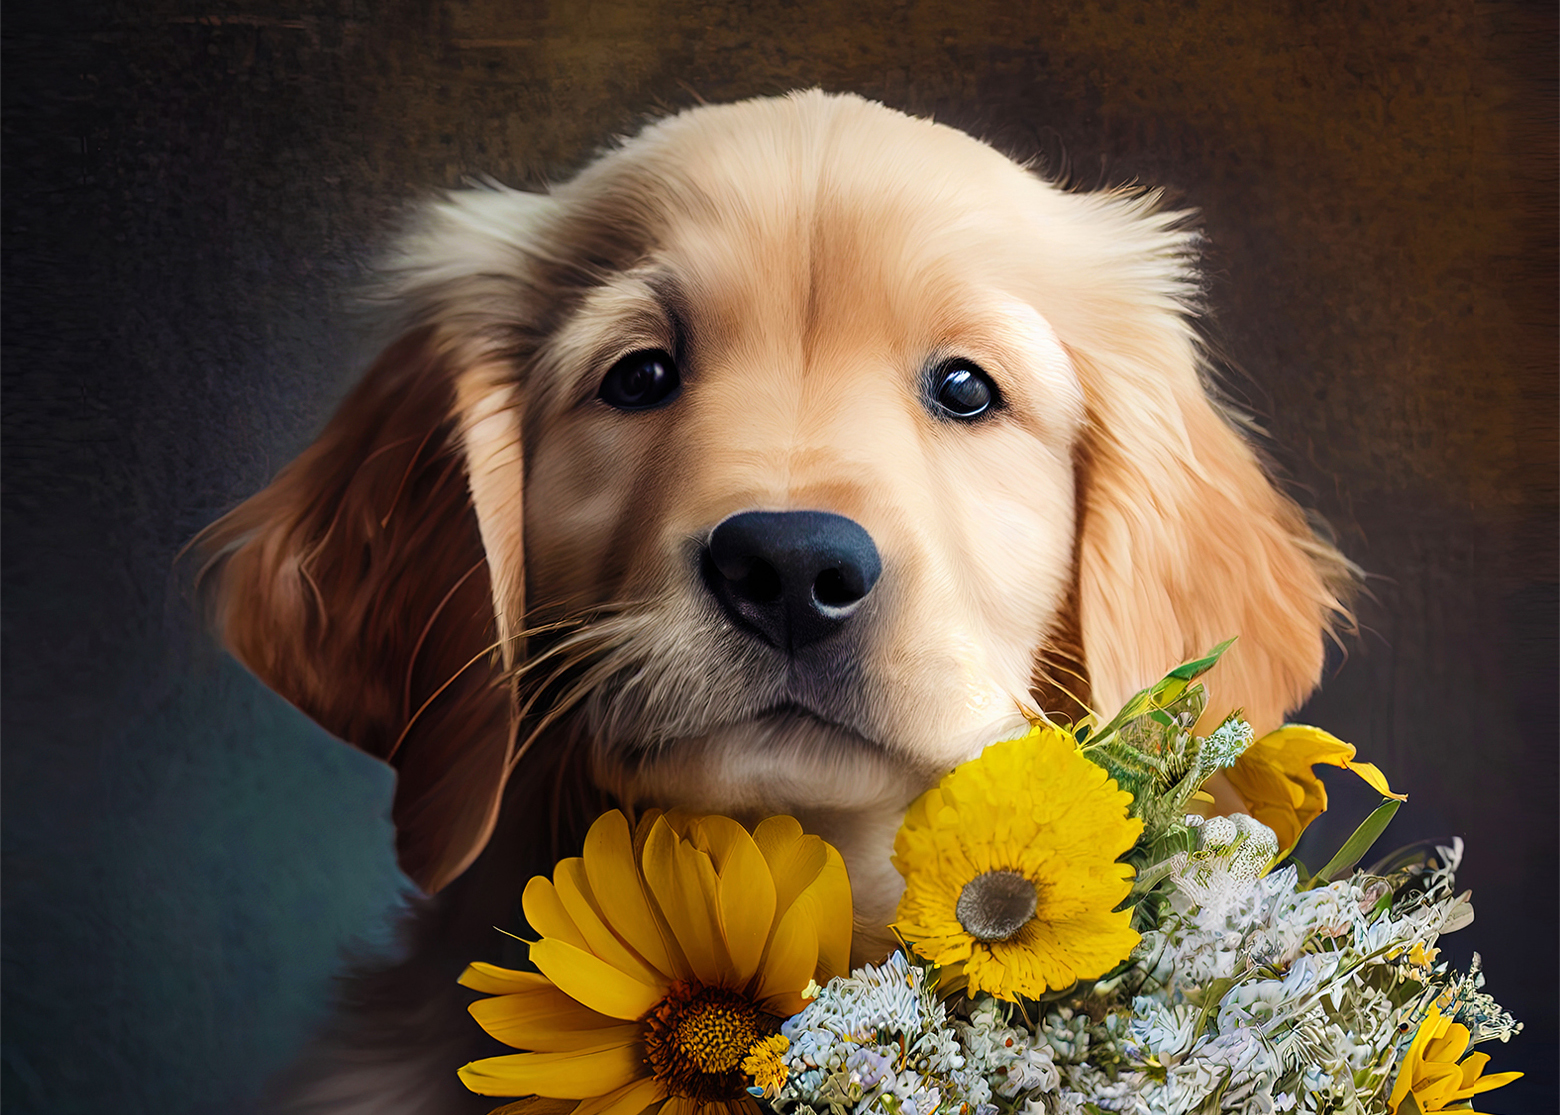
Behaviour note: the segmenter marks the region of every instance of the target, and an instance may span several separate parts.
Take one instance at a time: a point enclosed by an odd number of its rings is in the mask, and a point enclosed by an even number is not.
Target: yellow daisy
[[[1070,734],[1041,723],[1020,739],[990,745],[980,757],[958,767],[912,805],[895,840],[894,863],[907,882],[894,927],[922,956],[944,968],[944,980],[967,980],[969,990],[1011,1000],[1069,986],[1078,980],[1100,976],[1126,958],[1140,937],[1130,926],[1130,911],[1113,909],[1129,894],[1133,871],[1116,860],[1130,850],[1142,830],[1142,822],[1127,815],[1132,795],[1119,789],[1103,769],[1079,753]]]
[[[522,896],[527,921],[541,937],[529,950],[540,975],[474,963],[461,977],[462,984],[494,996],[471,1004],[471,1013],[490,1035],[525,1052],[472,1062],[459,1071],[471,1091],[496,1096],[532,1095],[575,1102],[561,1108],[577,1115],[637,1115],[653,1107],[668,1115],[756,1112],[741,1063],[783,1020],[804,1007],[803,988],[848,972],[852,911],[848,879],[840,853],[787,817],[769,817],[750,834],[731,818],[652,813],[631,833],[623,813],[613,811],[596,820],[587,836],[583,856],[559,862],[552,879],[533,877]]]
[[[1432,1006],[1403,1059],[1388,1099],[1389,1110],[1395,1114],[1415,1109],[1427,1114],[1455,1109],[1465,1111],[1460,1105],[1470,1102],[1475,1095],[1503,1086],[1522,1076],[1522,1072],[1508,1072],[1485,1076],[1481,1075],[1489,1059],[1488,1054],[1474,1053],[1463,1059],[1469,1045],[1470,1032],[1466,1027],[1442,1015],[1438,1007]],[[1411,1094],[1415,1105],[1404,1107]]]

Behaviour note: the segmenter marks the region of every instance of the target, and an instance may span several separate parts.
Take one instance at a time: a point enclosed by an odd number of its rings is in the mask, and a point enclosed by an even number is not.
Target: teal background
[[[1286,485],[1332,524],[1342,549],[1370,572],[1361,625],[1304,717],[1354,742],[1411,796],[1385,843],[1460,833],[1480,920],[1447,943],[1455,955],[1483,952],[1492,990],[1530,1026],[1492,1065],[1531,1073],[1489,1106],[1516,1115],[1556,1110],[1555,12],[1546,4],[1145,2],[576,3],[151,0],[141,3],[8,2],[4,15],[4,95],[3,1102],[15,1115],[242,1113],[318,1022],[343,950],[384,950],[407,885],[390,858],[389,772],[329,738],[217,651],[191,613],[182,545],[304,447],[368,357],[368,327],[354,300],[366,266],[409,203],[474,174],[530,186],[571,173],[602,144],[658,111],[811,85],[856,92],[963,127],[1086,188],[1142,180],[1203,211],[1213,336],[1233,395],[1265,423]],[[1310,838],[1320,859],[1374,803],[1336,779],[1336,805]]]

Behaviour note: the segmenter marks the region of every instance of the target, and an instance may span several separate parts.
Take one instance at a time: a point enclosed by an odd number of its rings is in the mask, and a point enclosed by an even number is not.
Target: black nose
[[[704,553],[704,576],[711,591],[734,621],[754,631],[779,649],[791,652],[825,637],[843,625],[871,590],[881,573],[881,562],[873,540],[864,528],[844,516],[821,511],[755,512],[733,514],[714,528]]]

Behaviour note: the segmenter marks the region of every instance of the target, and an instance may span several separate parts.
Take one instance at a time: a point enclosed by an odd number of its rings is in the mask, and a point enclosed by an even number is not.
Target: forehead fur
[[[631,217],[649,246],[704,235],[732,249],[748,243],[756,253],[786,243],[810,264],[797,278],[814,284],[842,271],[857,283],[877,269],[885,291],[919,279],[934,284],[943,272],[976,278],[1037,308],[1070,346],[1113,348],[1123,315],[1184,337],[1184,306],[1193,289],[1189,233],[1179,229],[1184,214],[1155,212],[1154,195],[1121,193],[1074,194],[1057,188],[965,133],[852,96],[813,92],[691,110],[657,123],[596,164],[554,196],[613,221]]]
[[[461,191],[429,209],[389,267],[395,294],[418,323],[436,324],[451,342],[523,358],[573,313],[584,294],[673,246],[718,248],[688,255],[728,263],[719,278],[762,284],[775,278],[764,265],[778,246],[788,253],[787,290],[764,286],[765,297],[806,298],[847,276],[858,299],[865,281],[880,297],[934,292],[944,274],[973,278],[1038,310],[1083,366],[1193,345],[1184,314],[1195,289],[1185,214],[1156,210],[1157,196],[1141,192],[1070,193],[1046,182],[983,143],[955,129],[909,116],[857,97],[814,92],[692,109],[653,124],[545,195],[503,189]]]

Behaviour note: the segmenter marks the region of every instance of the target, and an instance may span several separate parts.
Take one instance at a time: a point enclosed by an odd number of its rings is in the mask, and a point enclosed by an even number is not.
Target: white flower
[[[1198,757],[1199,766],[1210,771],[1227,768],[1233,765],[1255,740],[1255,734],[1251,725],[1242,719],[1232,718],[1224,722],[1202,741]]]
[[[1152,1058],[1164,1065],[1179,1059],[1190,1050],[1196,1035],[1196,1025],[1201,1013],[1200,1009],[1188,1004],[1172,1006],[1146,996],[1138,996],[1132,1002],[1132,1018],[1128,1025],[1128,1032],[1131,1042],[1138,1046],[1140,1059]]]
[[[1340,958],[1334,952],[1300,956],[1281,979],[1251,980],[1232,988],[1221,1001],[1216,1022],[1221,1032],[1244,1026],[1257,1026],[1265,1033],[1270,1033],[1305,1012],[1314,1008],[1319,998],[1318,991],[1326,985],[1338,968]]]
[[[1224,922],[1248,898],[1251,887],[1265,872],[1278,851],[1278,841],[1273,831],[1251,816],[1236,814],[1230,817],[1209,817],[1198,828],[1199,846],[1197,851],[1177,856],[1172,874],[1179,894],[1187,907],[1200,907],[1199,923],[1209,927]]]

